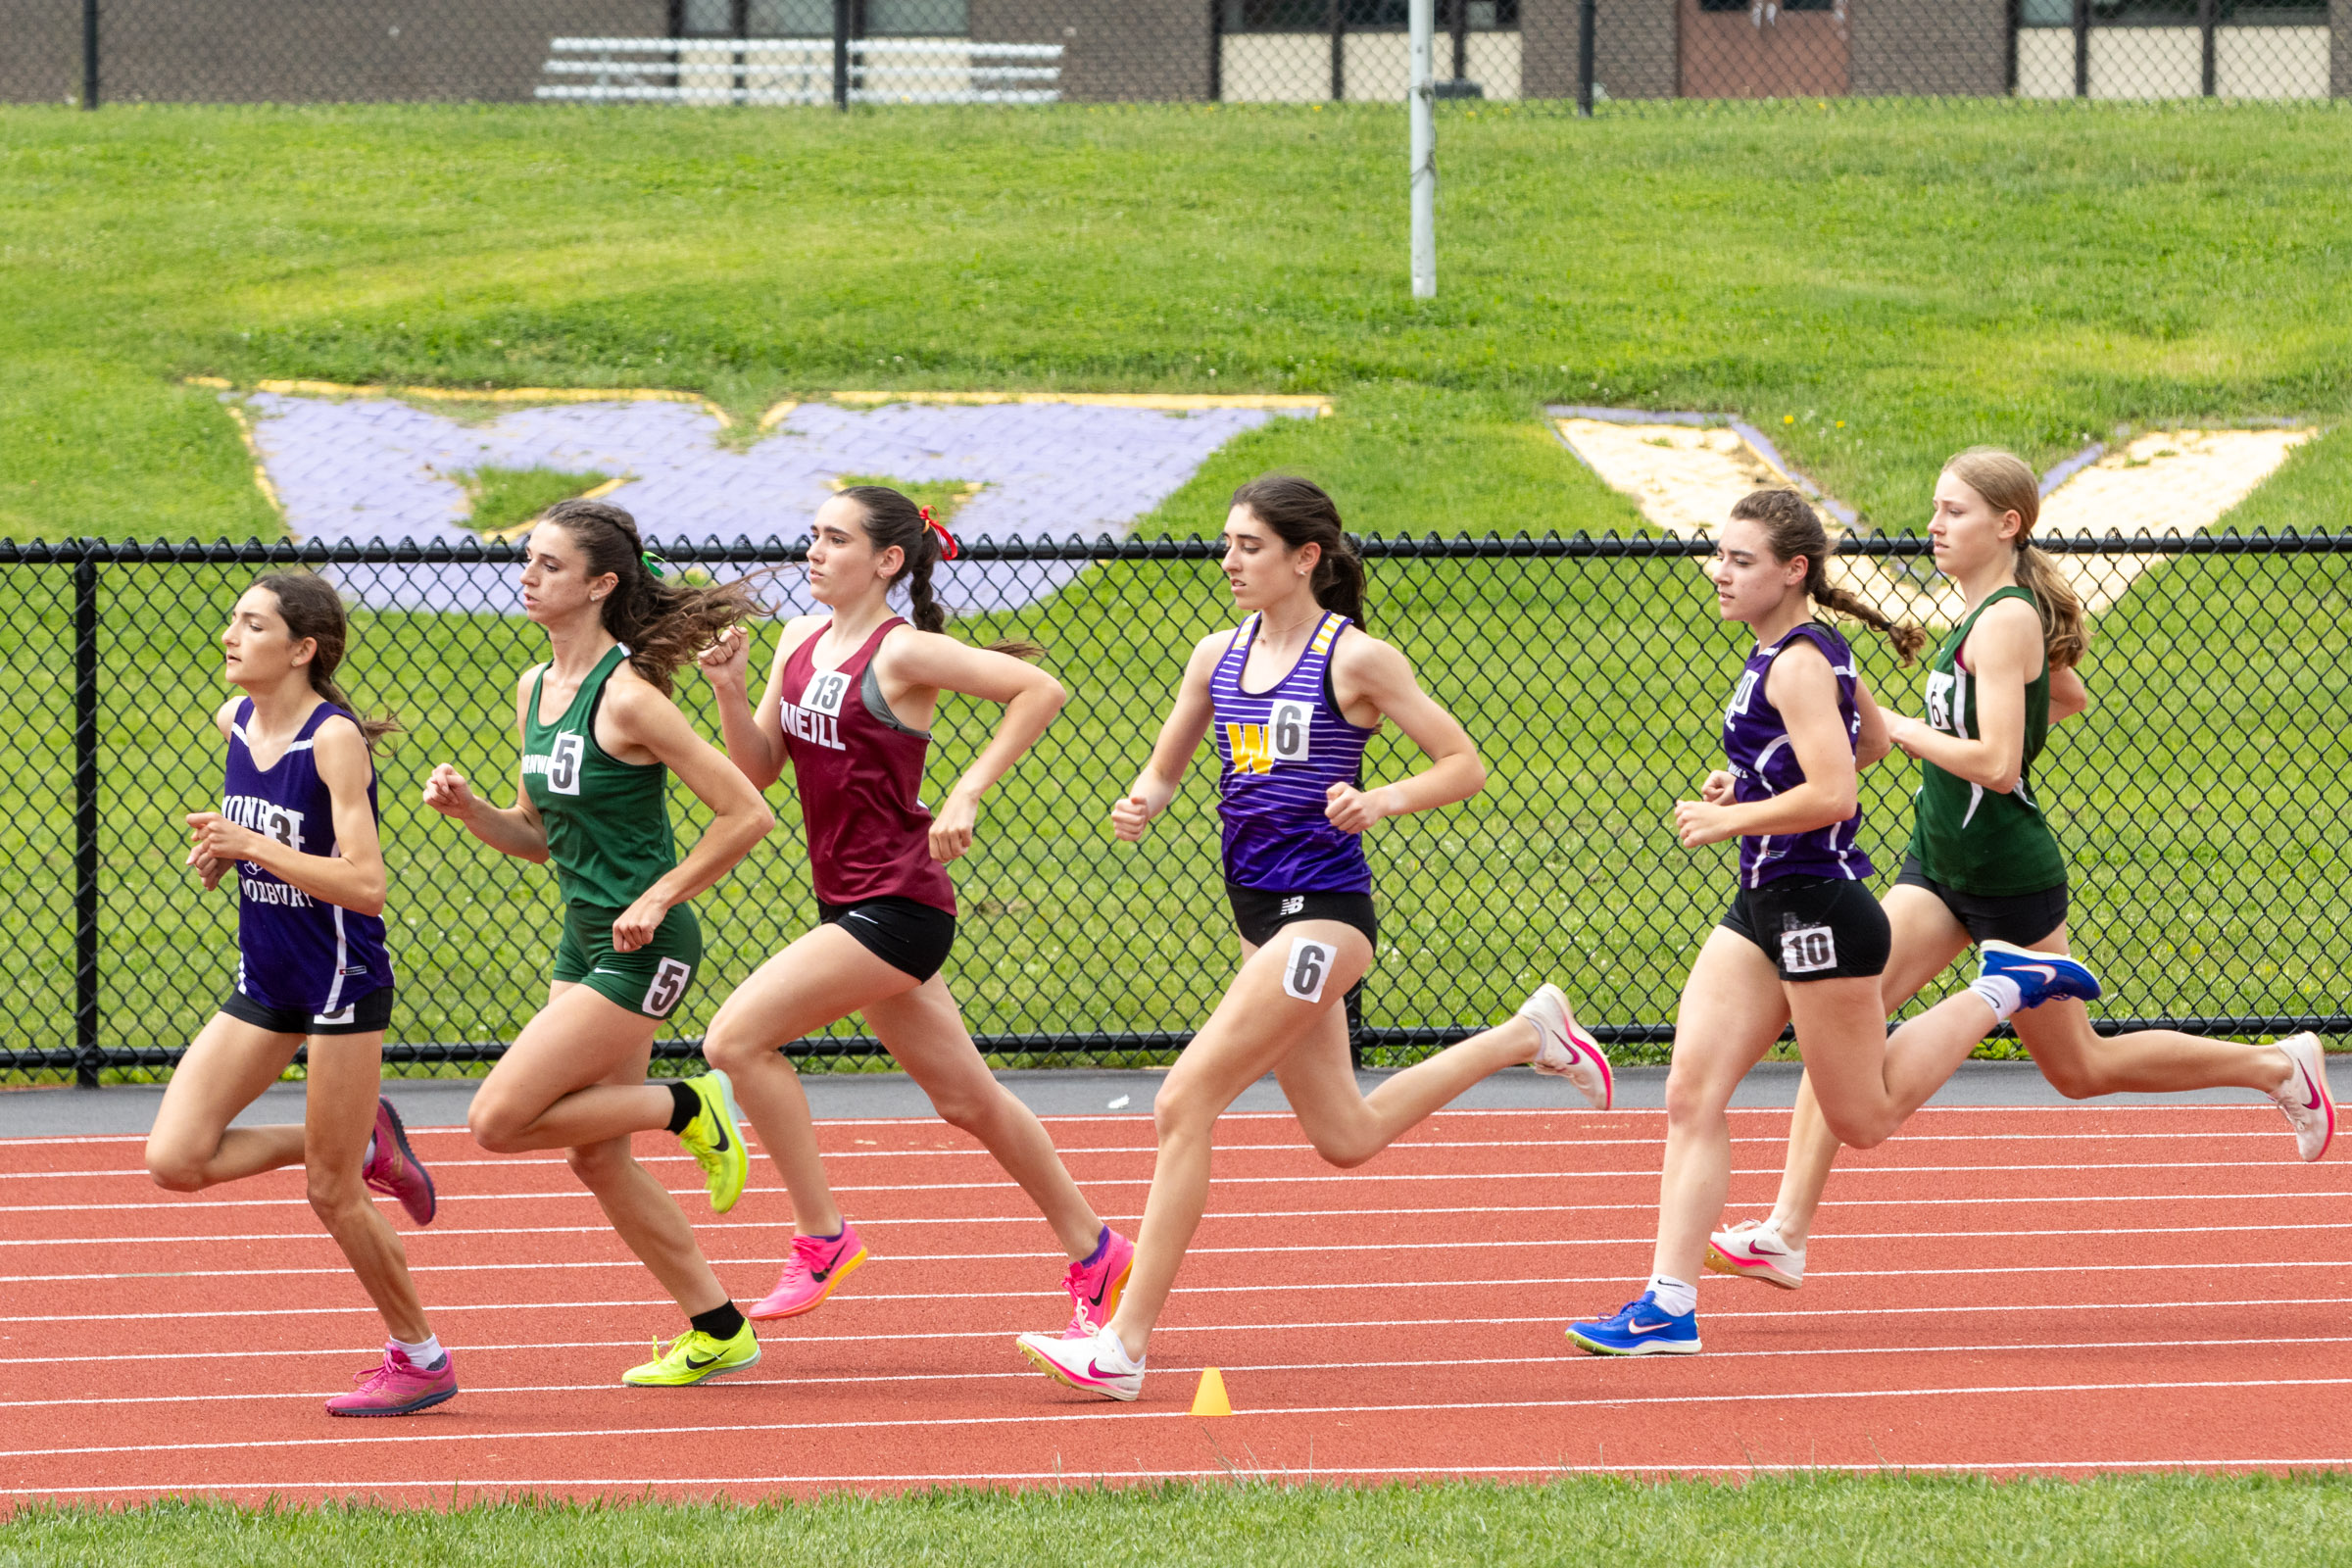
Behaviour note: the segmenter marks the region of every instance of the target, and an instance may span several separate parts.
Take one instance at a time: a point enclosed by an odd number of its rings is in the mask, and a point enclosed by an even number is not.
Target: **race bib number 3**
[[[1816,972],[1837,967],[1834,934],[1827,925],[1786,928],[1781,937],[1781,969],[1786,974]]]
[[[1311,1004],[1319,1004],[1336,952],[1326,945],[1302,936],[1294,938],[1284,969],[1284,989],[1287,996]]]

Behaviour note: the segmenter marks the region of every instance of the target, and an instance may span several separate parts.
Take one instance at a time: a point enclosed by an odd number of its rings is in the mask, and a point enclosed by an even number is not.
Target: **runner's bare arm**
[[[500,809],[474,794],[467,780],[451,764],[437,764],[429,774],[423,790],[423,805],[461,822],[477,839],[502,853],[541,864],[549,858],[544,828],[525,787],[518,754],[514,808]],[[519,677],[515,698],[515,732],[519,743],[525,732],[525,707],[531,699],[537,665]]]
[[[886,637],[876,655],[877,673],[886,685],[906,685],[957,692],[1005,705],[1005,711],[990,742],[967,767],[935,814],[929,842],[933,858],[944,863],[959,858],[971,845],[981,798],[1035,743],[1068,700],[1066,691],[1054,677],[1025,661],[939,634],[897,627]]]
[[[1367,728],[1388,716],[1422,750],[1430,764],[1406,778],[1366,791],[1336,783],[1327,790],[1326,817],[1344,831],[1360,834],[1381,818],[1439,808],[1471,798],[1485,788],[1486,771],[1470,736],[1460,723],[1422,689],[1407,659],[1393,646],[1353,628],[1340,638],[1332,662],[1333,693],[1344,714]]]
[[[1782,714],[1804,781],[1777,796],[1747,804],[1681,801],[1674,808],[1680,841],[1688,849],[1741,836],[1806,832],[1843,821],[1854,814],[1859,794],[1856,759],[1839,707],[1835,676],[1826,656],[1812,643],[1796,640],[1774,660],[1764,685],[1766,698]]]
[[[215,811],[191,813],[186,819],[198,847],[220,861],[246,860],[316,899],[367,915],[380,915],[385,901],[386,875],[375,819],[367,794],[374,773],[366,743],[356,724],[337,715],[320,724],[314,737],[313,754],[318,776],[328,789],[332,805],[335,856],[302,854],[274,839],[239,825]]]
[[[1904,716],[1889,722],[1894,744],[1913,757],[1994,792],[2007,793],[2016,787],[2023,768],[2025,729],[2025,687],[2039,673],[2044,656],[2039,618],[2031,604],[2013,598],[1991,606],[1978,620],[1963,650],[1975,693],[1979,739],[1965,740]]]
[[[600,745],[607,720],[618,748],[641,749],[670,770],[712,813],[711,820],[682,861],[652,884],[614,922],[611,933],[615,951],[630,952],[650,942],[668,910],[715,885],[774,826],[774,816],[752,782],[722,753],[702,737],[668,697],[642,679],[616,678],[609,683],[599,717]]]
[[[728,628],[698,660],[699,668],[713,689],[720,714],[722,741],[727,757],[757,789],[763,790],[777,782],[788,760],[781,725],[782,672],[790,656],[825,624],[825,616],[791,617],[783,626],[763,692],[755,711],[748,695],[749,631],[741,625]]]
[[[1178,694],[1154,743],[1152,754],[1125,796],[1114,805],[1111,815],[1115,835],[1124,842],[1138,842],[1147,824],[1172,802],[1191,760],[1207,734],[1213,709],[1209,689],[1210,676],[1234,633],[1223,629],[1200,639],[1190,657]]]

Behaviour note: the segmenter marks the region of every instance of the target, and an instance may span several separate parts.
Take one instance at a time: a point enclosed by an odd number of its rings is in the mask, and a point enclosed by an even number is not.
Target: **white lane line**
[[[1599,1276],[1392,1282],[1327,1282],[1292,1285],[1184,1286],[1177,1297],[1245,1294],[1301,1295],[1309,1292],[1374,1290],[1396,1292],[1466,1289],[1485,1292],[1553,1286],[1626,1286],[1629,1274]],[[296,1308],[29,1315],[0,1317],[0,1324],[24,1323],[178,1320],[373,1313],[372,1306],[357,1305]],[[1032,1291],[862,1294],[834,1298],[827,1304],[983,1300],[1048,1301],[1054,1293],[1041,1289]],[[462,1302],[434,1303],[434,1314],[480,1311],[541,1312],[550,1310],[659,1307],[675,1311],[675,1302],[665,1299],[486,1304]],[[1935,1271],[1939,1277],[2059,1273],[2078,1277],[2085,1272],[2079,1260],[2046,1265],[1953,1268]],[[2352,1260],[2308,1259],[2231,1264],[2234,1272],[2304,1268],[2352,1269]],[[2181,1262],[2137,1264],[2100,1263],[2095,1272],[2104,1275],[2132,1272],[2183,1272]],[[1886,1279],[1886,1271],[1820,1271],[1808,1272],[1813,1279]],[[1808,1314],[1796,1311],[1757,1315],[1838,1315],[1853,1317],[1913,1309],[1886,1307],[1846,1308],[1835,1314]],[[782,1260],[712,1259],[714,1268],[777,1263]],[[1995,1303],[1983,1307],[1939,1306],[1915,1310],[2012,1309],[2019,1303]],[[2091,1303],[2101,1309],[2121,1309],[2117,1303]],[[338,1269],[283,1272],[342,1273]],[[2034,1303],[2034,1311],[2063,1309]],[[872,1332],[848,1338],[871,1340]],[[893,1329],[892,1338],[911,1337]]]
[[[2137,1193],[2109,1195],[2023,1194],[1936,1198],[1824,1199],[1823,1209],[2047,1203],[2133,1203],[2238,1202],[2339,1200],[2350,1195],[2323,1190],[2287,1193]],[[1545,1214],[1656,1209],[1654,1201],[1639,1202],[1434,1206],[1220,1212],[1205,1214],[1203,1222],[1374,1217],[1388,1219],[1465,1214]],[[0,1214],[36,1212],[199,1214],[211,1209],[266,1207],[311,1210],[306,1199],[219,1200],[207,1198],[198,1205],[181,1206],[164,1200],[122,1204],[0,1205]],[[1014,1213],[961,1216],[881,1216],[867,1220],[867,1228],[1043,1223],[1035,1210]],[[516,1198],[593,1200],[593,1195],[583,1189],[570,1192],[526,1194],[440,1194],[439,1201],[444,1214],[457,1202],[504,1202]],[[695,1229],[774,1228],[790,1225],[790,1217],[773,1221],[699,1220]],[[674,1197],[701,1197],[704,1189],[676,1189]],[[1106,1224],[1141,1218],[1133,1215],[1103,1215]],[[782,1193],[782,1189],[746,1189],[746,1196]],[[438,1228],[414,1234],[460,1234]]]
[[[1345,1329],[1485,1328],[1566,1323],[1573,1314],[1555,1312],[1531,1316],[1181,1325],[1163,1325],[1155,1331],[1158,1335],[1258,1332],[1328,1332]],[[2125,1312],[2352,1305],[2352,1297],[2326,1298],[2235,1298],[2196,1301],[2111,1302],[2057,1304],[2036,1310]],[[189,1351],[109,1353],[107,1361],[187,1360],[194,1353],[207,1360],[237,1359],[272,1360],[296,1356],[334,1356],[364,1360],[378,1353],[373,1348],[346,1346],[287,1348],[225,1348]],[[1851,1309],[1709,1311],[1708,1321],[1832,1316],[1842,1317],[1961,1313],[1984,1308],[1963,1303],[1926,1307],[1881,1307],[1862,1314]],[[637,1349],[646,1342],[641,1335],[621,1340],[453,1345],[468,1357],[501,1353],[533,1353],[577,1349]],[[872,1335],[817,1335],[796,1333],[762,1342],[774,1346],[842,1343],[871,1344]],[[1004,1338],[1009,1329],[906,1334],[893,1338],[921,1339]],[[0,1358],[0,1365],[58,1366],[55,1355]],[[1815,1353],[1810,1351],[1709,1351],[1709,1356]],[[668,1302],[612,1303],[640,1306],[668,1306]],[[2160,1340],[2146,1343],[2163,1348],[2179,1342]]]
[[[22,1459],[125,1453],[182,1453],[346,1446],[362,1444],[385,1447],[428,1444],[598,1439],[790,1431],[853,1432],[941,1428],[1062,1426],[1076,1422],[1191,1419],[1189,1409],[1109,1410],[1099,1404],[998,1416],[915,1417],[765,1423],[703,1423],[679,1426],[639,1425],[626,1428],[440,1432],[430,1431],[201,1443],[140,1444],[0,1450],[0,1458]],[[1737,1394],[1632,1396],[1549,1399],[1443,1401],[1416,1403],[1261,1407],[1250,1413],[1260,1418],[1323,1415],[1431,1415],[1436,1413],[1630,1407],[1699,1406],[1876,1399],[1976,1397],[2111,1393],[2157,1395],[2192,1391],[2280,1388],[2307,1389],[2352,1385],[2352,1377],[2272,1379],[2226,1379],[2036,1385],[2016,1384]]]
[[[1718,1350],[1706,1352],[1711,1359],[2067,1352],[2113,1349],[2211,1350],[2233,1348],[2352,1344],[2352,1336],[2296,1337],[2277,1336],[2262,1338],[1824,1348],[1797,1349]],[[1538,1356],[1256,1363],[1221,1362],[1223,1373],[1343,1373],[1377,1370],[1577,1365],[1574,1351]],[[266,1399],[322,1400],[342,1390],[329,1390],[0,1400],[0,1410],[80,1406],[243,1403]],[[825,1391],[847,1386],[915,1384],[951,1386],[967,1382],[1035,1379],[1035,1371],[986,1372],[960,1369],[917,1374],[827,1374],[817,1381]],[[484,1387],[468,1384],[460,1390],[466,1396],[618,1392],[624,1386],[609,1380],[591,1384]],[[729,1377],[727,1387],[796,1388],[805,1380],[788,1377]],[[1199,1374],[1200,1366],[1162,1365],[1162,1376],[1183,1377]]]
[[[2133,1140],[2197,1141],[2238,1139],[2282,1141],[2288,1136],[2275,1128],[2189,1132],[1948,1133],[1900,1134],[1891,1143],[1896,1149],[1927,1143],[1995,1144],[2024,1143],[2092,1144]],[[1471,1149],[1660,1148],[1663,1134],[1629,1138],[1607,1136],[1541,1139],[1441,1140],[1394,1144],[1387,1152]],[[990,1155],[984,1147],[941,1146],[933,1148],[819,1150],[826,1161],[855,1158]],[[560,1167],[564,1160],[515,1155],[466,1158],[435,1156],[428,1163],[434,1168]],[[140,1168],[0,1171],[0,1180],[94,1177],[150,1179],[150,1171]],[[1313,1145],[1304,1143],[1243,1143],[1218,1145],[1219,1154],[1263,1152],[1315,1153]],[[1055,1152],[1064,1157],[1086,1154],[1149,1155],[1156,1152],[1155,1146],[1059,1146]],[[1759,1136],[1731,1138],[1731,1144],[1786,1147],[1786,1137]],[[639,1155],[639,1163],[687,1162],[691,1156],[671,1154]],[[410,1129],[412,1141],[430,1132],[462,1129]],[[756,1157],[764,1152],[755,1141],[746,1148]],[[0,1153],[9,1144],[0,1140]]]
[[[1838,1232],[1832,1238],[1839,1242],[1998,1240],[2352,1230],[2352,1220],[2280,1223],[1966,1231]],[[0,1241],[0,1246],[176,1246],[197,1242],[333,1242],[321,1232],[202,1234],[146,1237],[62,1238],[43,1241]],[[1482,1250],[1512,1248],[1647,1245],[1655,1239],[1646,1233],[1621,1236],[1535,1238],[1413,1242],[1408,1245],[1418,1251],[1457,1250]],[[1186,1256],[1225,1253],[1275,1256],[1288,1254],[1396,1250],[1398,1243],[1385,1241],[1366,1244],[1291,1244],[1187,1248]],[[869,1261],[906,1263],[1047,1259],[1054,1255],[1040,1249],[1015,1251],[886,1254]],[[435,1231],[430,1236],[494,1237],[612,1234],[607,1225]],[[555,1263],[525,1262],[457,1265],[424,1264],[419,1267],[508,1268],[623,1266],[634,1258]],[[97,1273],[74,1275],[0,1276],[0,1284],[142,1277],[136,1274]],[[785,1230],[789,1221],[761,1223],[716,1222],[696,1226],[696,1230]],[[280,1270],[206,1270],[205,1275],[220,1277],[268,1276]]]
[[[442,1496],[466,1489],[498,1495],[565,1489],[691,1489],[700,1493],[730,1487],[944,1486],[995,1482],[1051,1483],[1058,1488],[1102,1482],[1200,1479],[1311,1480],[1344,1477],[1481,1478],[1498,1476],[1544,1477],[1589,1474],[1667,1477],[1802,1474],[1819,1471],[1863,1474],[1915,1471],[1942,1473],[2066,1473],[2127,1470],[2296,1472],[2352,1467],[2352,1458],[2284,1455],[2266,1458],[2208,1458],[1856,1462],[1810,1461],[1798,1463],[1659,1461],[1645,1464],[1431,1465],[1273,1467],[1254,1465],[1247,1468],[1015,1471],[546,1479],[439,1477],[413,1481],[388,1480],[216,1482],[0,1488],[0,1495],[47,1497],[132,1494],[162,1495],[201,1494],[226,1496],[300,1492],[366,1494],[416,1490]]]

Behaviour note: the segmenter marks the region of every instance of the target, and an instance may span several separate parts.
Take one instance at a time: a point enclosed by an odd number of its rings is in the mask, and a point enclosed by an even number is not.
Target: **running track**
[[[702,1389],[637,1392],[615,1384],[675,1316],[554,1156],[485,1156],[456,1128],[416,1134],[444,1194],[437,1222],[407,1240],[429,1309],[460,1359],[460,1398],[405,1421],[333,1421],[318,1404],[371,1359],[381,1331],[286,1172],[188,1199],[153,1190],[130,1138],[0,1141],[0,1500],[60,1494],[119,1502],[172,1492],[443,1502],[489,1493],[731,1494],[1241,1473],[1353,1478],[1895,1466],[1998,1472],[2352,1465],[2352,1162],[2297,1163],[2281,1120],[2267,1107],[1931,1109],[1884,1150],[1847,1158],[1799,1294],[1708,1276],[1701,1288],[1706,1355],[1617,1362],[1568,1352],[1562,1323],[1615,1307],[1646,1271],[1663,1116],[1657,1113],[1447,1112],[1359,1172],[1324,1167],[1287,1115],[1242,1115],[1223,1124],[1212,1207],[1157,1341],[1145,1400],[1125,1408],[1076,1396],[1025,1369],[1010,1337],[1063,1323],[1059,1253],[1021,1197],[968,1139],[933,1121],[822,1121],[818,1136],[874,1257],[824,1309],[766,1332],[758,1367]],[[733,1215],[710,1219],[690,1162],[652,1165],[685,1200],[722,1278],[748,1301],[772,1282],[788,1243],[787,1203],[763,1165]],[[1049,1121],[1080,1183],[1130,1230],[1150,1172],[1150,1121],[1132,1114]],[[1776,1178],[1786,1112],[1735,1111],[1734,1213],[1756,1212]],[[1198,1421],[1188,1408],[1202,1364],[1222,1367],[1239,1416]]]

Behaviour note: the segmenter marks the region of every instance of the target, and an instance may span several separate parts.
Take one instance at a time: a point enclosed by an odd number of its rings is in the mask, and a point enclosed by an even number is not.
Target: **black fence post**
[[[1327,0],[1327,24],[1329,31],[1330,99],[1336,103],[1345,99],[1345,20],[1344,0]]]
[[[2198,17],[2201,39],[2201,94],[2209,98],[2217,96],[2217,0],[2199,0]]]
[[[74,572],[74,596],[75,993],[76,1086],[97,1089],[103,1058],[99,1036],[99,959],[98,574],[93,546],[85,550]]]
[[[2073,11],[2073,30],[2075,50],[2075,97],[2087,98],[2089,68],[2090,0],[2075,0]]]
[[[82,39],[83,51],[82,109],[94,110],[99,106],[100,63],[99,0],[82,0]]]
[[[835,108],[846,113],[850,99],[850,39],[851,0],[833,0],[833,95]]]
[[[1450,0],[1451,47],[1452,55],[1451,79],[1457,82],[1468,79],[1467,59],[1467,0]]]
[[[1209,0],[1210,23],[1206,102],[1214,103],[1222,101],[1222,45],[1224,34],[1224,0]]]
[[[1579,11],[1578,114],[1585,118],[1592,118],[1594,107],[1597,5],[1595,0],[1581,0]]]

